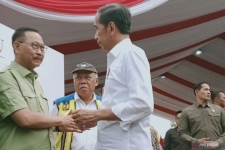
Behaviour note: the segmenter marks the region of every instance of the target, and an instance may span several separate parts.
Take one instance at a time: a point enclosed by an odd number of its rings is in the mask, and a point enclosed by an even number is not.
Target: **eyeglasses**
[[[39,48],[43,54],[44,53],[47,51],[47,47],[45,45],[41,45],[37,43],[30,43],[17,41],[20,43],[25,43],[29,45],[34,49],[32,50],[38,51]]]

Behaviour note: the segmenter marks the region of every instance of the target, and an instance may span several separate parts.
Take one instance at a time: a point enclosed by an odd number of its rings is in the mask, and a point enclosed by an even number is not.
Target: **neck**
[[[83,102],[87,105],[93,100],[93,98],[94,94],[90,95],[87,95],[83,96],[79,95],[79,96]]]
[[[33,73],[34,73],[34,70],[29,68],[26,64],[26,63],[21,62],[19,59],[15,58],[15,60],[14,61],[19,64]]]
[[[129,38],[129,35],[127,34],[121,34],[119,35],[115,38],[116,44],[120,43],[122,41],[127,38]]]
[[[224,108],[224,106],[219,104],[216,100],[213,104],[215,105],[222,106],[220,107]]]
[[[112,41],[112,43],[111,41],[112,45],[111,49],[107,52],[112,51],[110,50],[114,48],[112,47],[114,47],[119,43],[125,39],[130,37],[129,36],[128,34],[120,34],[116,36],[115,36]]]
[[[203,105],[201,106],[205,107],[208,101],[197,98],[197,103]]]

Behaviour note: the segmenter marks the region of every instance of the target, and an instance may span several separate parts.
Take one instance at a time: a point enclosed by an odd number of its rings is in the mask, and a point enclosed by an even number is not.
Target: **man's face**
[[[175,118],[175,121],[178,127],[179,124],[179,121],[181,114],[180,112],[179,114],[177,114]]]
[[[96,74],[92,72],[88,71],[77,71],[73,76],[74,80],[74,84],[75,90],[78,94],[79,95],[85,97],[85,96],[89,96],[89,94],[92,95],[95,89],[95,88],[98,84],[98,79]]]
[[[200,90],[196,90],[196,96],[200,99],[205,101],[209,101],[210,99],[211,94],[209,85],[207,84],[202,84],[202,88]]]
[[[110,30],[111,32],[110,26],[105,27],[102,23],[101,25],[99,21],[100,17],[100,15],[101,14],[97,13],[94,20],[94,27],[96,31],[95,32],[94,38],[102,49],[102,50],[107,52],[111,50],[113,47],[112,43],[110,41],[112,37],[111,38],[111,34]]]
[[[38,46],[36,45],[44,46],[44,43],[42,38],[38,33],[34,32],[31,32],[29,31],[24,33],[24,40],[22,41],[17,42],[18,45],[16,50],[15,51],[16,57],[18,57],[19,61],[26,67],[28,68],[26,69],[32,70],[37,67],[41,64],[44,58],[45,54],[46,53],[41,52],[41,50],[39,49],[35,50],[33,47],[34,45]]]
[[[225,107],[225,94],[221,92],[220,91],[218,98],[216,99],[218,103],[221,107]]]

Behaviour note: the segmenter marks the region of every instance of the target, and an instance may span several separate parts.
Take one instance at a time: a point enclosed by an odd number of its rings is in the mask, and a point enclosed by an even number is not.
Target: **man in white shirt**
[[[84,62],[77,65],[76,70],[72,71],[74,83],[75,90],[76,92],[74,93],[58,99],[55,102],[55,104],[51,113],[51,114],[55,116],[60,115],[67,115],[72,110],[86,109],[89,110],[96,110],[100,107],[101,101],[101,97],[97,96],[94,92],[95,88],[98,84],[98,77],[97,72],[94,66],[88,63]],[[92,128],[81,133],[73,132],[75,133],[69,132],[59,132],[63,129],[61,127],[57,127],[56,126],[55,131],[57,131],[56,144],[56,150],[93,150],[95,147],[96,142],[97,138],[97,127]],[[62,130],[65,131],[66,129]]]
[[[98,123],[98,138],[96,146],[96,150],[152,150],[150,131],[150,116],[153,112],[154,106],[149,63],[144,51],[140,48],[132,44],[132,43],[129,37],[131,22],[131,15],[129,10],[125,6],[118,4],[110,4],[100,8],[97,12],[94,22],[94,26],[96,30],[95,39],[103,51],[107,52],[107,72],[101,109],[97,110],[79,110],[72,113],[76,123],[86,128],[93,127],[97,121]]]

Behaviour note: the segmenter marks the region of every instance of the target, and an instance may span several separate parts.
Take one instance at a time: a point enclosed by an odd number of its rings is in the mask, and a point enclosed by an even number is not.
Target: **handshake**
[[[70,111],[68,115],[66,116],[58,116],[60,117],[62,122],[60,126],[58,126],[58,130],[61,132],[76,132],[81,133],[86,130],[90,130],[89,129],[96,126],[97,124],[97,114],[95,110],[89,110],[79,109],[81,110],[74,111]]]

